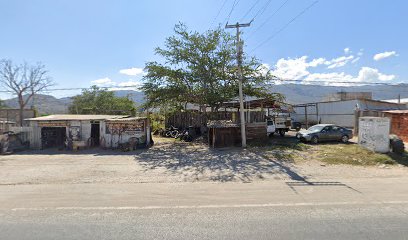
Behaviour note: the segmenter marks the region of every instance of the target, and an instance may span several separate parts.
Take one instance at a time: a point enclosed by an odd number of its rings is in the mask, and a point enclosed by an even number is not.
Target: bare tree
[[[48,76],[48,72],[45,67],[42,63],[38,63],[34,65],[30,65],[25,62],[19,65],[15,64],[9,59],[4,59],[0,61],[0,84],[12,92],[17,95],[19,106],[19,115],[20,125],[22,126],[24,118],[23,116],[24,110],[27,104],[34,96],[36,94],[42,91],[46,90],[47,87],[54,85],[52,79]]]

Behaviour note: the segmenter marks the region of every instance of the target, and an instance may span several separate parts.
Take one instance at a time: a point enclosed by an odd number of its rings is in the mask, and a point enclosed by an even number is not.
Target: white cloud
[[[358,56],[362,56],[364,52],[364,49],[360,49],[358,53],[357,54]]]
[[[120,87],[138,87],[142,85],[142,83],[137,81],[130,80],[126,82],[122,82],[117,85]]]
[[[326,65],[330,65],[326,68],[331,69],[345,66],[347,63],[354,59],[354,56],[352,55],[348,56],[342,56],[337,58],[331,59],[333,60],[327,61],[325,63]]]
[[[147,74],[143,71],[143,68],[139,68],[133,67],[134,68],[124,69],[120,70],[119,73],[130,76],[134,76],[143,75]]]
[[[312,81],[322,81],[322,84],[326,85],[341,86],[347,86],[356,85],[356,82],[361,82],[361,85],[372,82],[387,81],[391,81],[395,79],[396,75],[389,75],[382,73],[377,69],[368,67],[362,67],[356,75],[349,74],[344,72],[314,72],[311,70],[319,66],[327,66],[327,69],[334,69],[345,65],[350,62],[355,63],[360,60],[360,56],[363,50],[359,50],[358,58],[352,55],[348,56],[343,56],[329,60],[322,58],[318,58],[308,61],[308,57],[304,56],[297,58],[290,58],[286,59],[282,58],[278,60],[273,69],[272,74],[281,80],[277,83],[282,84],[287,80],[303,80],[302,84],[315,84],[317,83]],[[263,65],[269,68],[268,63]]]
[[[284,78],[291,79],[297,79],[302,78],[308,75],[309,75],[309,71],[306,70],[309,66],[307,62],[307,56],[302,56],[302,57],[294,59],[284,59],[282,58],[278,60],[275,66],[275,68],[272,72],[273,75],[280,77],[284,76]]]
[[[308,56],[303,56],[299,58],[293,58],[295,59],[289,58],[285,59],[283,58],[279,59],[275,65],[272,74],[279,77],[282,76],[287,79],[300,79],[310,74],[309,68],[314,68],[322,65],[326,65],[328,69],[330,69],[342,67],[349,63],[353,61],[353,63],[359,60],[359,58],[356,58],[352,55],[348,56],[343,56],[329,60],[327,60],[324,58],[317,58],[307,62]]]
[[[104,78],[103,78],[91,81],[92,84],[94,84],[98,86],[115,86],[116,84],[116,82],[112,81],[110,78],[106,77]]]
[[[353,64],[360,60],[360,57],[358,57],[354,59],[350,62]]]
[[[310,63],[309,61],[308,66],[313,67],[317,67],[319,65],[325,64],[326,60],[325,58],[319,58],[317,59],[313,59]]]
[[[351,52],[350,48],[345,48],[344,51],[345,54],[350,54],[352,51]]]
[[[397,51],[386,51],[386,52],[375,54],[373,58],[376,62],[377,61],[393,56],[397,56],[399,55],[395,52]]]
[[[360,71],[359,72],[357,79],[358,81],[367,82],[386,81],[390,81],[395,79],[395,75],[388,75],[380,73],[378,69],[376,69],[368,67],[362,67]]]

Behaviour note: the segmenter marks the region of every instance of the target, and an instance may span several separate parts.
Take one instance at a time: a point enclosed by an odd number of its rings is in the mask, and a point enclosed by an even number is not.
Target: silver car
[[[313,126],[306,130],[298,132],[296,136],[299,140],[306,142],[310,142],[315,144],[319,142],[326,141],[340,141],[344,143],[347,143],[353,136],[352,130],[332,124],[319,124]]]

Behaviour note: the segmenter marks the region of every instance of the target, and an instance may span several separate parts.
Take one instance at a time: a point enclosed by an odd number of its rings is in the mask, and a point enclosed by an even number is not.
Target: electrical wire
[[[252,19],[253,22],[258,16],[260,16],[265,12],[272,0],[268,0],[268,1],[264,6],[264,7],[258,10],[258,11]]]
[[[235,9],[236,5],[238,5],[238,4],[240,0],[234,0],[232,7],[225,21],[227,24],[229,20],[234,9]]]
[[[249,39],[260,29],[280,11],[289,1],[290,0],[287,0],[283,2],[284,3],[280,5],[279,8],[274,11],[262,24],[251,33],[250,34],[247,39]]]
[[[253,9],[260,1],[261,0],[257,0],[245,14],[241,19],[240,21],[243,21]]]
[[[252,49],[251,53],[255,51],[257,49],[265,44],[275,37],[280,33],[285,30],[288,26],[301,16],[307,11],[311,8],[320,1],[315,1],[303,10],[297,15],[288,22],[281,28],[256,47],[253,49]]]
[[[216,20],[219,16],[221,12],[228,0],[224,0],[224,1],[219,10],[217,14],[213,20],[211,24],[211,26],[213,26]]]

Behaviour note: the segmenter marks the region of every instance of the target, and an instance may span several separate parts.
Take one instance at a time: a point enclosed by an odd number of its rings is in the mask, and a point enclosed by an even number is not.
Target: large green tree
[[[95,114],[130,115],[134,115],[135,111],[135,104],[130,98],[126,97],[119,97],[115,96],[114,92],[99,88],[97,86],[93,86],[89,89],[84,89],[80,95],[73,97],[73,101],[69,108],[69,112],[73,114]]]
[[[210,107],[216,111],[223,102],[230,101],[238,97],[238,88],[235,37],[221,28],[202,33],[191,31],[183,24],[177,24],[174,29],[175,34],[166,39],[164,47],[155,49],[155,53],[164,60],[160,63],[156,61],[147,63],[145,68],[147,71],[142,88],[146,97],[148,107],[153,107],[165,105],[182,108],[187,103]],[[243,87],[244,94],[250,96],[281,100],[282,95],[270,92],[270,88],[266,87],[268,80],[272,77],[267,69],[255,58],[244,55],[243,59],[242,70],[244,78]]]

